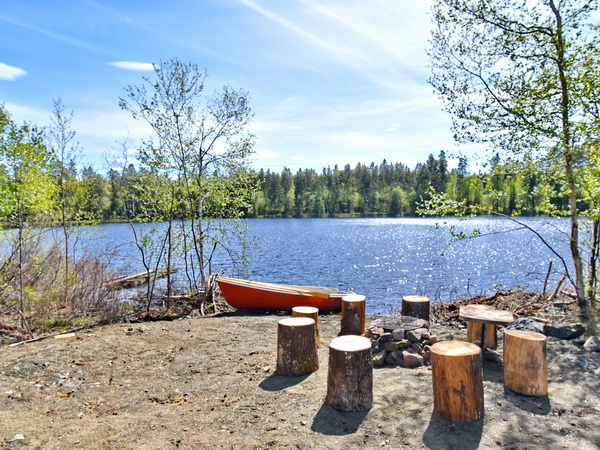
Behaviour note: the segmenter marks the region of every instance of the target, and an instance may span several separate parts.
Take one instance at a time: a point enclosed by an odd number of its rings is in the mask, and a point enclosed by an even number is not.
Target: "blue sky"
[[[225,85],[248,90],[255,115],[251,129],[257,137],[253,166],[279,172],[284,167],[321,169],[328,166],[386,161],[403,163],[412,167],[432,153],[436,156],[442,151],[472,155],[476,147],[456,147],[450,129],[451,121],[427,81],[429,74],[426,50],[430,27],[428,13],[432,0],[161,0],[3,0],[0,10],[0,98],[17,122],[28,120],[41,125],[49,125],[53,99],[61,98],[67,110],[75,112],[72,126],[86,161],[101,171],[107,168],[105,156],[113,156],[126,135],[137,141],[151,133],[148,127],[117,107],[126,85],[140,84],[151,64],[174,57],[196,63],[209,72],[205,90],[210,95]]]

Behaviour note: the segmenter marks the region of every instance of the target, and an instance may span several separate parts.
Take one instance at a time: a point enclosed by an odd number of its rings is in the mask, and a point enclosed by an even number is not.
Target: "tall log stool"
[[[316,340],[315,323],[313,319],[304,317],[285,318],[278,322],[277,366],[277,374],[287,376],[302,376],[313,372],[317,370],[319,366]]]
[[[297,306],[292,308],[292,317],[307,317],[313,319],[315,322],[315,328],[317,348],[321,348],[322,344],[321,343],[319,331],[318,308],[314,307],[306,306]]]
[[[456,422],[472,422],[482,418],[484,414],[483,379],[481,349],[477,345],[462,341],[445,341],[434,344],[431,348],[431,358],[433,389],[434,412],[445,419]]]
[[[365,295],[354,294],[350,294],[342,297],[342,307],[341,330],[340,335],[361,335],[365,333],[365,321],[366,299]]]
[[[414,295],[403,296],[402,300],[401,315],[404,316],[416,317],[417,318],[429,321],[430,311],[430,299],[427,297]]]
[[[339,336],[332,340],[329,346],[329,359],[327,389],[325,404],[342,411],[358,411],[371,409],[373,402],[373,365],[370,339],[354,335]]]
[[[497,325],[493,324],[484,324],[479,322],[467,321],[467,341],[472,343],[476,342],[480,342],[484,348],[493,349],[497,349]],[[483,309],[494,309],[494,307],[489,305],[470,305],[474,308]],[[486,341],[482,343],[482,337]]]
[[[547,395],[548,389],[546,336],[537,332],[517,330],[505,330],[504,335],[504,384],[511,390],[518,393],[531,396],[542,396]]]

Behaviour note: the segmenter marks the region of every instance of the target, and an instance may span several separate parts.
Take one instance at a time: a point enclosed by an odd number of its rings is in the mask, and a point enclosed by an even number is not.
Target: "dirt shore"
[[[5,448],[73,449],[78,448],[160,449],[173,448],[289,448],[310,449],[370,448],[443,449],[508,448],[546,449],[551,448],[600,449],[600,354],[585,353],[574,342],[548,338],[549,390],[548,397],[526,397],[504,390],[501,363],[484,361],[485,418],[470,424],[450,423],[432,414],[431,368],[381,368],[374,371],[374,407],[366,412],[340,412],[322,404],[326,393],[328,349],[325,344],[319,351],[320,370],[306,377],[283,377],[276,374],[277,321],[286,316],[230,313],[217,316],[162,322],[111,325],[0,349],[0,440]],[[320,320],[321,337],[326,344],[339,333],[340,315],[321,316]],[[433,324],[432,329],[440,339],[465,339],[466,329]]]

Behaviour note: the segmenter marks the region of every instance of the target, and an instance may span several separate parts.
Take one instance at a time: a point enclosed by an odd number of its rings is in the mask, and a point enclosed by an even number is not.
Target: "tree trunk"
[[[364,295],[351,294],[343,297],[342,300],[342,309],[341,328],[340,335],[360,335],[365,333],[365,317],[366,299]]]
[[[588,305],[594,305],[596,301],[597,285],[597,263],[599,255],[599,235],[600,221],[597,219],[593,219],[592,224],[592,236],[589,261],[589,274],[587,290]]]
[[[278,322],[277,367],[277,374],[285,376],[300,376],[312,373],[317,370],[319,366],[316,340],[315,323],[313,319],[301,317],[284,319]]]
[[[402,302],[401,315],[404,316],[416,317],[417,318],[429,321],[430,311],[430,299],[426,297],[422,296],[412,295],[402,297]]]
[[[479,342],[484,348],[493,349],[497,348],[497,326],[493,324],[487,324],[471,321],[467,321],[467,341],[472,343]],[[473,307],[484,309],[494,309],[491,305],[470,305]],[[485,335],[484,340],[486,341],[482,343],[482,336]],[[483,332],[485,326],[485,334]]]
[[[537,396],[547,395],[548,391],[546,336],[536,332],[516,330],[507,330],[504,334],[504,384],[511,390],[524,395]]]
[[[556,52],[556,65],[560,82],[561,100],[561,117],[562,121],[561,150],[564,158],[566,182],[568,188],[569,208],[569,215],[571,231],[570,238],[570,248],[575,270],[575,288],[577,296],[577,305],[584,310],[588,303],[585,296],[583,266],[579,245],[579,229],[577,205],[577,195],[572,156],[570,120],[571,110],[568,81],[565,70],[566,64],[564,53],[565,49],[561,14],[555,4],[555,0],[549,0],[549,5],[555,17],[556,29],[554,44]]]
[[[304,317],[312,319],[315,321],[315,331],[317,347],[321,349],[321,343],[319,331],[318,308],[314,307],[302,306],[292,307],[292,317]]]
[[[432,380],[433,386],[434,413],[447,420],[458,422],[471,422],[481,419],[484,414],[483,379],[481,349],[473,344],[461,341],[445,341],[432,345],[431,350]]]
[[[373,403],[373,365],[371,349],[371,342],[368,338],[351,335],[334,338],[329,347],[329,359],[327,389],[325,404],[342,411],[359,411],[371,409]]]

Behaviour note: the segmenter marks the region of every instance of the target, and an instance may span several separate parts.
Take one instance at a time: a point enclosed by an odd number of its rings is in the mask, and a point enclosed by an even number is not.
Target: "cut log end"
[[[309,318],[305,317],[295,317],[291,318],[288,318],[280,320],[279,323],[281,326],[292,327],[300,327],[309,325],[314,323],[314,319]]]
[[[318,314],[319,309],[315,307],[305,306],[297,306],[292,308],[292,311],[293,317],[304,317],[308,315],[317,314]],[[298,315],[293,315],[296,314]]]
[[[482,351],[478,346],[468,342],[460,341],[444,341],[437,343],[431,347],[431,352],[443,356],[472,356],[477,355]]]
[[[313,319],[315,322],[315,330],[317,345],[318,348],[321,348],[321,342],[319,328],[318,312],[319,312],[318,308],[314,307],[306,306],[297,306],[292,308],[292,318],[304,317]]]
[[[352,335],[338,337],[332,340],[329,347],[335,350],[345,352],[352,352],[363,351],[371,348],[371,341],[367,338],[365,338],[360,336]]]

